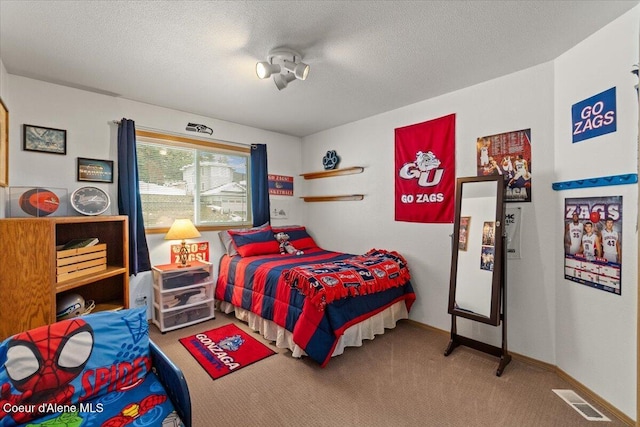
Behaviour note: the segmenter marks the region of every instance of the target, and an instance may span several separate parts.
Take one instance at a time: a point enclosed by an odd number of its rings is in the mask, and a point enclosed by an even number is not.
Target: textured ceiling
[[[107,94],[292,135],[304,136],[482,82],[552,60],[639,3],[635,1],[283,1],[20,1],[0,0],[0,56],[8,73]],[[294,82],[279,92],[272,80],[259,80],[255,74],[255,62],[265,60],[270,49],[284,46],[298,50],[311,68],[308,80]]]

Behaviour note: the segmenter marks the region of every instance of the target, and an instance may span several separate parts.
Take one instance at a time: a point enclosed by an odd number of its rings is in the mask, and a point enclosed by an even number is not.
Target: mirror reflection
[[[458,253],[455,296],[456,308],[487,317],[490,317],[495,251],[495,225],[497,181],[488,182],[473,182],[465,183],[462,189],[462,201],[460,211],[460,224],[459,241],[463,240],[464,244],[458,246]]]
[[[452,265],[449,304],[449,313],[495,325],[499,325],[501,273],[503,203],[504,181],[502,176],[485,176],[479,177],[459,178],[457,184],[456,216],[454,226],[454,244],[452,256]]]

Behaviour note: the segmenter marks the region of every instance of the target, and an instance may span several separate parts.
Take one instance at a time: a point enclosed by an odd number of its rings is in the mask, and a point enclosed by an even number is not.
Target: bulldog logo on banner
[[[430,223],[453,223],[455,199],[455,113],[434,120],[395,129],[395,165],[396,169],[395,186],[395,221]]]

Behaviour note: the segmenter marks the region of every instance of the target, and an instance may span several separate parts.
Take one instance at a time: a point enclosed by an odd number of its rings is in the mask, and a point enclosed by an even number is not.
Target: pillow
[[[274,233],[283,232],[287,233],[289,236],[289,240],[294,247],[299,250],[309,249],[314,248],[318,248],[318,246],[312,237],[309,235],[304,226],[281,226],[277,227],[272,227]]]
[[[61,404],[76,404],[113,391],[131,388],[143,381],[151,366],[146,306],[133,309],[127,309],[114,312],[101,312],[78,317],[43,326],[9,337],[0,344],[0,388],[11,396],[9,400],[16,404],[53,402]],[[17,423],[24,423],[42,415],[37,413],[16,413],[9,414]],[[22,397],[28,391],[32,391],[38,402]]]
[[[272,228],[274,232],[275,233],[283,231],[285,232],[288,230],[302,227],[299,225],[272,225]]]
[[[240,232],[231,230],[229,232],[234,245],[239,255],[243,257],[270,254],[279,254],[279,244],[275,238],[274,233],[270,226],[266,226],[268,227],[257,230]]]
[[[245,232],[250,231],[254,231],[264,229],[269,226],[268,222],[263,225],[251,228],[239,229],[223,230],[218,233],[219,237],[227,255],[232,256],[237,255],[238,253],[234,245],[231,237],[229,231]]]

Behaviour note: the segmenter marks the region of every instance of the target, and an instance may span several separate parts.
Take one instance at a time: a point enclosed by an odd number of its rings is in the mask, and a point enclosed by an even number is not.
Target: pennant
[[[454,223],[455,190],[455,113],[434,120],[395,129],[395,221],[430,223]]]
[[[294,191],[293,190],[294,181],[292,176],[273,175],[269,174],[268,177],[268,191],[270,195],[276,195],[293,196]]]

